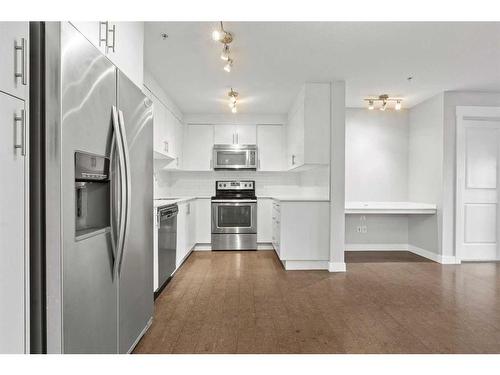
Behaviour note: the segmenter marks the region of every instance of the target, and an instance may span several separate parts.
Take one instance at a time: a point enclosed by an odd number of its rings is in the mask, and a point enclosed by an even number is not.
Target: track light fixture
[[[230,49],[229,44],[233,41],[233,37],[231,33],[225,30],[222,22],[220,22],[220,28],[213,31],[212,34],[212,39],[219,42],[223,44],[223,48],[220,57],[223,61],[227,61],[224,67],[224,70],[229,73],[231,71],[233,62],[234,61],[230,56]]]
[[[237,106],[236,108],[238,97],[238,92],[234,91],[232,87],[231,89],[228,93],[229,99],[229,107],[231,108],[231,112],[233,113],[237,113]]]
[[[384,111],[388,108],[388,104],[392,102],[395,102],[394,108],[397,112],[398,111],[402,109],[402,104],[401,104],[403,99],[399,98],[392,98],[387,95],[388,94],[382,94],[384,95],[380,95],[377,97],[373,97],[365,98],[364,101],[368,102],[368,108],[369,110],[373,110],[375,108],[375,104],[379,102],[381,103],[378,107],[379,110]]]

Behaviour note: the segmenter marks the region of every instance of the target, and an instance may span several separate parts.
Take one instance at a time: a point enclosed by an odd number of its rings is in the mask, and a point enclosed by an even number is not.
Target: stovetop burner
[[[256,200],[255,187],[255,181],[216,181],[216,195],[212,197],[212,200],[217,199],[249,199]]]

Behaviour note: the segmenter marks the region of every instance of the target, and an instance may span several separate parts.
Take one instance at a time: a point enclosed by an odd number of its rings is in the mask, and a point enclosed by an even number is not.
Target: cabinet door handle
[[[108,47],[108,31],[109,25],[108,21],[102,22],[102,20],[99,24],[99,46],[101,46],[103,42],[106,47]],[[102,36],[102,29],[104,25],[105,34],[104,32],[104,39]]]
[[[232,137],[232,144],[235,144],[235,135],[233,132]]]
[[[292,155],[292,165],[295,165],[295,155]]]
[[[23,85],[27,85],[27,55],[26,40],[25,38],[21,38],[21,44],[19,45],[16,39],[15,44],[15,46],[14,46],[16,54],[17,57],[17,51],[21,51],[21,72],[18,72],[16,67],[15,72],[15,78],[20,78]]]
[[[236,144],[239,144],[239,133],[236,133]]]
[[[14,118],[14,122],[16,126],[18,122],[19,123],[21,124],[21,141],[19,145],[17,142],[14,144],[14,148],[16,149],[20,148],[21,150],[21,156],[25,156],[26,152],[25,151],[25,132],[26,134],[25,127],[25,111],[23,108],[21,111],[21,115],[19,116],[15,115]],[[17,131],[15,130],[16,137],[15,137],[17,140]]]
[[[104,21],[106,22],[100,22],[99,29],[99,47],[104,42],[106,53],[107,53],[111,48],[112,52],[115,52],[116,29],[116,25],[113,25],[111,29],[109,26],[109,21]],[[109,41],[109,36],[110,32],[112,35],[112,43],[110,46]],[[102,36],[102,29],[103,25],[105,29],[104,38]]]
[[[115,48],[116,34],[116,25],[114,24],[112,28],[112,29],[109,30],[110,33],[112,33],[112,43],[111,47],[107,46],[108,50],[111,49],[112,49],[113,54],[115,52]]]

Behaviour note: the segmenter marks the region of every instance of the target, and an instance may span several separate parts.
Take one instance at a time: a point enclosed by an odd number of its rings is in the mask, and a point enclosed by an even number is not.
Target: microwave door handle
[[[123,233],[122,246],[119,259],[118,260],[118,276],[121,272],[121,266],[125,249],[125,246],[129,231],[130,221],[131,197],[131,182],[130,159],[129,154],[128,143],[126,138],[125,125],[123,112],[119,109],[118,114],[120,133],[122,140],[124,160],[125,170],[126,197],[125,202],[125,220]]]
[[[126,213],[126,184],[125,163],[121,131],[119,124],[118,111],[114,105],[112,108],[112,118],[115,142],[118,156],[119,183],[120,187],[119,194],[119,213],[118,234],[118,238],[116,244],[116,255],[113,268],[113,276],[118,277],[118,267],[124,242],[124,236]]]

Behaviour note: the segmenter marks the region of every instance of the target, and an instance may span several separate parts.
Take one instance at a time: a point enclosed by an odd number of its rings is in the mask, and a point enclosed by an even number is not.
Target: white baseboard
[[[413,245],[409,245],[409,249],[408,250],[413,253],[426,258],[434,261],[441,264],[458,264],[461,262],[457,262],[457,260],[455,256],[444,256],[418,247]]]
[[[415,254],[434,261],[441,264],[459,264],[455,256],[444,256],[413,245],[407,244],[345,244],[345,251],[409,251]]]
[[[274,250],[272,243],[258,243],[257,246],[257,250]]]
[[[282,262],[284,266],[285,270],[327,270],[329,261],[325,261],[317,260],[319,261],[311,260],[284,260]]]
[[[348,251],[409,251],[409,244],[345,244],[345,250]]]
[[[211,251],[212,249],[211,244],[209,243],[197,243],[194,247],[194,251]],[[269,243],[258,243],[257,246],[257,250],[274,250],[273,244]]]
[[[209,243],[196,243],[194,249],[194,251],[211,251],[211,244]]]
[[[329,272],[346,272],[346,263],[344,262],[328,262],[328,266],[327,268]]]

